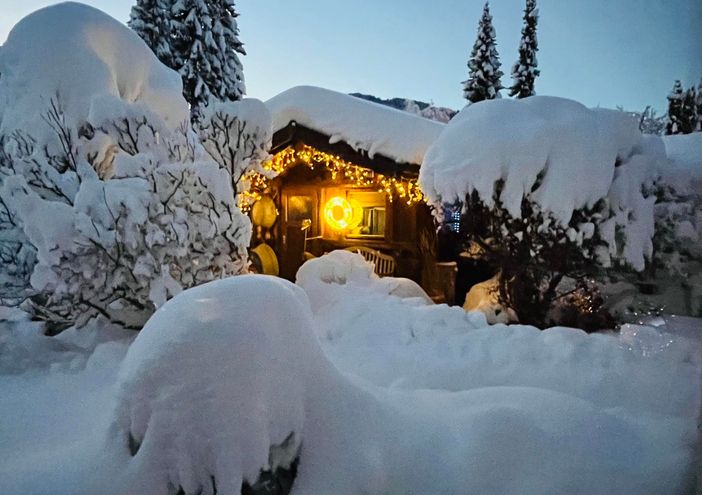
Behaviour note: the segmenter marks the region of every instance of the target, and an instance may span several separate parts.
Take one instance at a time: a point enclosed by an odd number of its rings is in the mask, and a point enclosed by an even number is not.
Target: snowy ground
[[[458,493],[457,483],[482,493],[556,493],[570,482],[569,493],[612,493],[603,486],[619,487],[623,493],[689,493],[693,477],[684,465],[694,462],[700,399],[700,320],[675,318],[625,328],[620,335],[588,335],[572,329],[554,329],[543,332],[524,326],[485,326],[482,315],[465,313],[459,308],[428,305],[419,297],[400,297],[391,293],[413,296],[414,288],[389,280],[376,280],[358,264],[355,273],[313,269],[300,282],[312,300],[314,328],[324,353],[342,375],[323,365],[304,368],[315,377],[302,379],[306,403],[303,417],[289,421],[315,422],[304,426],[302,458],[315,459],[303,449],[315,445],[329,457],[338,455],[343,465],[331,459],[321,473],[356,472],[364,482],[348,481],[334,493],[384,493],[409,482],[412,476],[437,477],[420,493],[427,493],[463,462],[472,476],[466,481],[457,474],[439,492]],[[101,339],[71,331],[57,341],[41,337],[30,323],[6,321],[0,348],[0,398],[0,494],[31,494],[123,493],[112,485],[123,460],[105,451],[108,427],[114,419],[117,374],[133,336],[103,329]],[[275,335],[296,335],[295,323],[289,328],[269,328],[281,306],[265,318],[251,317],[268,335],[263,353],[276,352]],[[331,482],[303,460],[298,493],[313,493]],[[319,429],[347,442],[338,452],[313,433]],[[234,312],[252,307],[246,298],[221,297],[222,302]],[[139,393],[140,367],[129,366],[132,375],[129,396]],[[313,350],[297,349],[288,342],[285,353],[303,353],[308,363],[319,359]],[[270,355],[274,368],[254,359],[264,375],[280,369],[279,356]],[[226,317],[229,310],[207,311],[203,326]],[[139,354],[158,348],[159,339],[150,331],[151,344],[142,338]],[[212,304],[212,298],[181,299],[181,304]],[[579,466],[583,461],[593,469],[585,479]],[[370,466],[352,466],[358,455]],[[347,423],[368,431],[349,431]],[[242,356],[232,350],[241,368]],[[209,354],[206,345],[195,351]],[[359,422],[358,414],[370,416]]]

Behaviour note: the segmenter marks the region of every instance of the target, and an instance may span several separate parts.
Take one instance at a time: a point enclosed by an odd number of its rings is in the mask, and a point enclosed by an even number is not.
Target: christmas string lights
[[[295,165],[304,165],[313,170],[322,166],[330,173],[332,180],[337,180],[350,184],[355,187],[374,188],[379,192],[385,193],[391,202],[396,198],[403,200],[408,205],[417,204],[425,199],[415,179],[390,177],[346,161],[337,156],[326,153],[307,145],[297,147],[288,147],[274,155],[271,159],[263,164],[263,168],[273,172],[278,175]],[[239,195],[239,207],[246,213],[260,197],[267,188],[270,179],[263,174],[253,173],[246,178],[250,185],[249,190]]]

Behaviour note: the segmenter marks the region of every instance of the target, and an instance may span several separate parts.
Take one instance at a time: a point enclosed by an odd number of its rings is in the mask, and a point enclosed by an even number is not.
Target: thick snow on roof
[[[421,164],[426,151],[439,135],[445,126],[444,124],[371,102],[330,90],[309,86],[300,86],[289,89],[265,102],[273,115],[273,132],[285,128],[292,120],[311,129],[330,136],[330,143],[343,141],[355,149],[366,152],[371,158],[377,153],[399,162]]]
[[[22,19],[11,31],[6,42],[0,50],[0,132],[6,133],[16,129],[22,129],[35,133],[39,132],[37,126],[45,128],[42,118],[49,109],[51,99],[57,97],[69,125],[80,125],[87,120],[89,115],[101,115],[114,110],[115,100],[140,106],[163,119],[173,129],[189,117],[188,107],[182,95],[182,84],[178,74],[161,64],[144,42],[130,29],[101,11],[79,3],[66,2],[39,10]]]
[[[485,101],[465,107],[447,126],[445,130],[428,151],[420,172],[420,185],[430,201],[448,203],[464,200],[467,193],[476,190],[484,201],[491,204],[495,181],[502,179],[506,182],[501,197],[509,212],[519,217],[522,197],[530,192],[540,174],[544,174],[542,185],[531,195],[543,208],[565,223],[569,221],[574,209],[593,204],[606,195],[612,182],[616,160],[628,157],[640,140],[640,134],[629,117],[622,112],[589,109],[574,101],[556,97],[537,96],[519,100],[506,99]]]
[[[702,181],[702,132],[683,135],[677,135],[663,136],[663,142],[665,146],[666,153],[670,161],[670,173],[677,175],[681,175],[693,180]],[[667,171],[662,171],[665,177]]]

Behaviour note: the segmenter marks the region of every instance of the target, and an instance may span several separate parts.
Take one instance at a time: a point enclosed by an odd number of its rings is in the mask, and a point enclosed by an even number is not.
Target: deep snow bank
[[[69,127],[79,128],[91,115],[95,118],[111,114],[115,108],[115,99],[138,106],[160,117],[173,129],[189,118],[188,106],[183,97],[180,76],[160,63],[156,57],[136,33],[101,11],[80,3],[65,2],[39,10],[22,19],[12,30],[0,52],[0,134],[8,134],[16,128],[35,133],[47,126],[42,117],[49,109],[53,97],[63,108]]]
[[[13,348],[4,347],[0,337],[0,397],[0,416],[2,420],[0,431],[0,493],[7,495],[29,494],[38,495],[68,495],[105,493],[105,487],[110,485],[110,465],[100,463],[104,434],[108,426],[114,398],[113,387],[119,366],[127,350],[130,339],[113,334],[109,337],[96,328],[82,332],[65,331],[58,343],[55,338],[35,336],[15,344]],[[94,346],[88,342],[96,338],[98,332],[106,341]],[[1,334],[7,331],[6,322],[0,322]],[[18,351],[17,346],[26,343],[27,347]],[[11,370],[6,367],[13,361]],[[97,478],[96,484],[90,482]]]
[[[619,411],[607,411],[584,400],[561,393],[526,387],[491,387],[456,393],[441,391],[392,391],[349,382],[327,360],[314,336],[312,316],[303,291],[284,280],[263,276],[242,276],[210,283],[181,293],[156,313],[133,344],[123,364],[110,448],[119,452],[116,464],[125,468],[126,477],[114,481],[120,493],[164,494],[181,486],[186,494],[237,493],[243,479],[255,479],[261,469],[274,468],[276,455],[271,455],[271,446],[285,440],[293,432],[300,443],[299,472],[293,488],[295,494],[420,493],[542,494],[571,493],[668,493],[681,487],[690,454],[687,442],[695,426],[665,418],[636,418]],[[263,299],[269,305],[265,312],[255,310]]]
[[[366,379],[378,385],[404,389],[424,388],[457,391],[494,386],[528,386],[557,391],[581,398],[603,408],[622,408],[634,413],[638,412],[683,418],[693,425],[700,408],[700,356],[695,354],[696,347],[683,338],[677,338],[648,327],[628,327],[625,334],[588,334],[578,329],[554,328],[543,331],[526,325],[487,325],[482,313],[463,311],[460,307],[418,304],[417,300],[400,298],[374,290],[370,282],[363,282],[363,259],[348,258],[346,271],[354,274],[352,283],[323,276],[334,270],[339,273],[339,259],[331,253],[316,259],[313,270],[307,268],[311,260],[301,267],[297,277],[306,272],[305,281],[301,285],[309,295],[322,345],[327,355],[343,371]],[[321,277],[316,284],[309,278],[316,273]]]

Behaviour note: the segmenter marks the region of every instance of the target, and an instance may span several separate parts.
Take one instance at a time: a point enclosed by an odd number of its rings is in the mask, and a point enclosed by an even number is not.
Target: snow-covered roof
[[[437,138],[444,128],[444,124],[338,92],[311,86],[298,86],[285,91],[265,102],[273,115],[273,132],[284,128],[294,121],[303,126],[328,136],[330,143],[344,142],[358,151],[366,152],[369,157],[379,154],[400,163],[421,164],[428,148]]]

